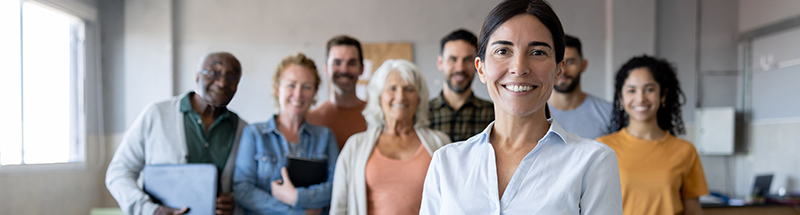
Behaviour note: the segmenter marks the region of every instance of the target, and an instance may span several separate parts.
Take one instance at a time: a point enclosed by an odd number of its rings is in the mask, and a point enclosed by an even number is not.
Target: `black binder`
[[[287,169],[290,179],[295,187],[304,187],[325,182],[328,176],[327,171],[327,160],[321,160],[291,156],[287,156]]]

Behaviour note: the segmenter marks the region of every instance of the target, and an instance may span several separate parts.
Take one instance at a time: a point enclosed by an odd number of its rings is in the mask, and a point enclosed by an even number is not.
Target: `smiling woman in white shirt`
[[[556,79],[562,72],[564,49],[564,32],[559,20],[547,2],[540,0],[509,0],[501,3],[493,9],[485,20],[481,29],[479,53],[475,63],[481,82],[486,84],[491,98],[495,105],[495,121],[481,133],[465,141],[444,146],[434,154],[425,180],[420,214],[622,214],[621,192],[618,167],[615,152],[605,145],[564,131],[557,122],[548,120],[546,105]]]

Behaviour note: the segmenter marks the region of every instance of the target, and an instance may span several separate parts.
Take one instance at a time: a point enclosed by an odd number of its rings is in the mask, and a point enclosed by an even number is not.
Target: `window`
[[[83,103],[82,93],[83,59],[83,20],[43,5],[26,1],[4,0],[0,2],[0,27],[4,33],[0,34],[0,58],[3,64],[0,82],[1,101],[0,108],[0,166],[35,164],[85,162],[85,146],[82,133]]]

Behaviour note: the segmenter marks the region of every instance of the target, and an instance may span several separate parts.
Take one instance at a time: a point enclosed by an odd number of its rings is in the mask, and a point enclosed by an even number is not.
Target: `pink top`
[[[413,156],[404,160],[397,160],[389,158],[381,154],[377,147],[375,147],[367,162],[365,173],[367,189],[367,210],[369,215],[392,215],[419,214],[424,182],[428,167],[431,161],[431,157],[421,143],[419,148]]]

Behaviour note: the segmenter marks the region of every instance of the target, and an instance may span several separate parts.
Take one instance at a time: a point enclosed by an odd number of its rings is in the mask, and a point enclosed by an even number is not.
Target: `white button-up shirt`
[[[465,141],[447,145],[435,152],[426,176],[420,214],[586,214],[599,215],[622,214],[621,190],[618,165],[615,153],[610,147],[596,141],[583,138],[565,131],[554,121],[549,130],[533,149],[522,160],[508,184],[502,197],[499,198],[496,160],[494,151],[489,139],[494,123],[490,124],[483,132]]]

